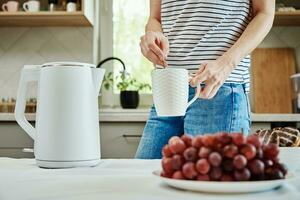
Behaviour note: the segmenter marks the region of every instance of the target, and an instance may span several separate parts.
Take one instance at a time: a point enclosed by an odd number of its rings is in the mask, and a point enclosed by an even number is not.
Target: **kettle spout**
[[[92,68],[92,72],[93,82],[95,90],[96,97],[97,95],[98,97],[101,87],[102,83],[105,73],[105,69],[97,68]]]

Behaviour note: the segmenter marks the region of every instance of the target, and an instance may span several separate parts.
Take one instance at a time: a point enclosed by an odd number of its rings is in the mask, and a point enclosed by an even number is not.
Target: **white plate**
[[[259,181],[235,182],[230,182],[208,181],[201,181],[183,180],[179,180],[162,177],[160,175],[160,171],[158,170],[153,172],[153,174],[159,178],[165,183],[170,186],[180,189],[200,192],[221,193],[242,193],[259,192],[267,190],[273,189],[282,185],[286,182],[295,177],[293,174],[288,174],[286,178],[286,179],[273,180]]]

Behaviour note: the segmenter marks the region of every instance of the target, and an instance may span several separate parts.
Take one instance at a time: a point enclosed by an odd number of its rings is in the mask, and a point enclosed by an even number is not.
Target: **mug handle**
[[[187,107],[187,108],[193,103],[200,97],[201,87],[201,83],[198,83],[197,85],[196,92],[195,96],[188,102]]]
[[[2,7],[3,12],[4,11],[8,11],[8,9],[7,4],[3,4]]]
[[[25,2],[23,5],[23,9],[26,11],[28,11],[29,10],[28,3],[29,2]]]

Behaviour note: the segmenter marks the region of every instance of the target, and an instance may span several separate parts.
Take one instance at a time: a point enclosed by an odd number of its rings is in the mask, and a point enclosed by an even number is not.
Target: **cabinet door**
[[[33,157],[33,153],[26,153],[22,152],[23,147],[24,148],[32,148],[33,146],[33,141],[16,122],[0,122],[0,157],[7,157],[22,158],[26,157],[29,158]]]
[[[134,122],[136,123],[130,122],[126,123],[118,122],[113,123],[111,122],[100,123],[100,134],[101,148],[101,152],[102,158],[134,158],[145,124],[144,122],[138,123],[140,122]]]

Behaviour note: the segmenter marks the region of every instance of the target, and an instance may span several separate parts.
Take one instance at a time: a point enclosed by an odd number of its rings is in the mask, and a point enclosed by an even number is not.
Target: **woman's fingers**
[[[194,87],[198,84],[204,82],[206,79],[207,81],[208,76],[207,78],[206,73],[207,70],[206,69],[207,63],[202,63],[196,73],[192,80],[190,82],[191,86]]]
[[[217,93],[219,89],[221,86],[221,84],[216,84],[213,89],[210,93],[208,97],[208,99],[212,99]]]
[[[144,56],[153,63],[157,65],[165,66],[164,65],[164,63],[158,58],[156,54],[154,54],[151,50],[147,50],[146,48],[142,46],[141,49]]]
[[[160,41],[160,45],[164,55],[164,59],[167,59],[167,56],[169,52],[169,43],[167,38],[163,36],[162,37]]]
[[[200,97],[206,99],[208,99],[209,96],[213,90],[215,86],[215,83],[211,81],[206,81],[206,83],[203,90],[200,92]]]
[[[154,32],[148,32],[143,36],[142,35],[141,40],[140,47],[141,45],[141,50],[144,56],[149,60],[155,64],[159,64],[160,65],[165,66],[167,65],[165,61],[166,56],[166,52],[168,52],[168,42],[166,38],[164,37],[162,33],[161,34]],[[164,47],[159,47],[162,46]]]
[[[164,64],[157,55],[152,52],[152,50],[150,50],[147,44],[143,41],[141,41],[140,46],[142,54],[150,61],[155,64],[156,64],[164,66]]]
[[[207,80],[205,84],[204,88],[200,94],[200,97],[206,99],[210,99],[214,97],[218,91],[219,89],[222,85],[222,81],[219,81],[221,80],[215,77],[217,76],[213,76],[213,77]]]
[[[205,69],[205,68],[207,65],[207,63],[202,63],[196,73],[196,75],[198,75],[202,73]]]
[[[153,51],[161,61],[162,61],[166,60],[163,58],[165,57],[163,52],[155,42],[151,43],[148,43],[148,45],[149,49]]]

